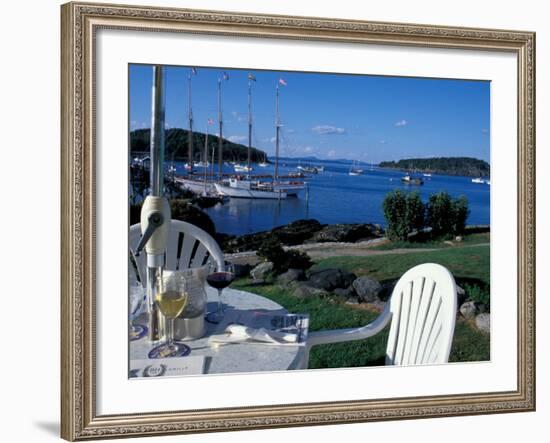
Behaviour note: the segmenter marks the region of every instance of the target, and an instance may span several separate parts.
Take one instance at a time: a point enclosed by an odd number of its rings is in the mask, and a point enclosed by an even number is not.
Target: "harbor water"
[[[324,224],[349,223],[371,223],[385,225],[382,203],[387,193],[393,190],[398,189],[408,192],[419,191],[423,201],[427,202],[430,195],[444,190],[454,197],[467,196],[470,212],[467,223],[471,225],[490,224],[490,185],[472,183],[472,177],[440,175],[434,174],[430,177],[424,177],[420,174],[424,181],[422,186],[402,184],[403,172],[361,165],[364,170],[363,175],[352,176],[348,174],[351,165],[343,162],[317,161],[313,165],[324,166],[324,171],[307,177],[308,192],[303,191],[296,197],[279,200],[233,199],[205,210],[215,223],[217,231],[229,234],[240,235],[268,230],[301,219],[310,218],[315,219]],[[281,160],[279,164],[279,174],[284,175],[295,171],[300,162],[292,160]],[[263,168],[253,164],[254,169],[253,174],[273,174],[273,164]],[[183,164],[176,162],[177,173],[184,173]],[[232,166],[224,165],[224,172],[234,172]]]

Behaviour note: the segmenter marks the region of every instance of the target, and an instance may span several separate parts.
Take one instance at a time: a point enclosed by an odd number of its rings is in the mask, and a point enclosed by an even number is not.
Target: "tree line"
[[[174,160],[179,161],[189,161],[188,154],[188,130],[177,128],[170,128],[165,131],[165,158],[171,160],[173,155]],[[132,155],[143,152],[148,152],[150,148],[150,129],[138,129],[130,132],[130,147]],[[243,162],[247,161],[247,147],[241,144],[235,143],[223,138],[223,161],[230,161]],[[193,132],[193,161],[203,160],[205,148],[205,134],[201,132]],[[209,133],[207,150],[208,154],[208,160],[211,162],[212,150],[214,150],[215,161],[217,161],[217,157],[219,137]],[[251,149],[251,162],[258,162],[262,161],[268,157],[265,152],[253,147]]]
[[[435,157],[431,158],[420,158],[402,159],[398,161],[384,161],[379,164],[379,167],[384,168],[398,169],[412,172],[416,171],[420,172],[437,173],[451,175],[472,176],[477,177],[481,176],[486,177],[490,175],[490,166],[486,161],[469,157]]]

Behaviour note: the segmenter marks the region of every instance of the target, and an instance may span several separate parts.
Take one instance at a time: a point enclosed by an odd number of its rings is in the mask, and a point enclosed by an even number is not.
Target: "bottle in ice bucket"
[[[209,269],[208,265],[203,267],[195,268],[184,271],[187,282],[187,286],[189,297],[187,305],[181,314],[174,320],[174,335],[177,340],[190,340],[203,337],[206,331],[204,318],[207,300],[206,299],[205,282]]]

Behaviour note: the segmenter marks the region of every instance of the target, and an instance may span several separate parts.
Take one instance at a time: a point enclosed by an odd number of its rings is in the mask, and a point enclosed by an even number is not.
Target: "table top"
[[[213,346],[207,342],[210,336],[217,333],[221,333],[220,326],[205,322],[206,328],[206,335],[200,339],[188,340],[184,342],[192,349],[190,355],[205,355],[205,374],[268,371],[279,371],[300,368],[305,354],[302,346],[292,345],[271,346],[263,344],[248,343],[236,343],[219,346]],[[273,301],[261,296],[248,292],[227,288],[222,292],[222,300],[226,313],[230,310],[241,310],[267,312],[271,314],[286,314],[287,312],[283,307]],[[146,359],[149,351],[152,347],[146,337],[130,342],[130,359]],[[210,287],[206,287],[208,304],[207,312],[215,311],[217,302],[217,291]]]

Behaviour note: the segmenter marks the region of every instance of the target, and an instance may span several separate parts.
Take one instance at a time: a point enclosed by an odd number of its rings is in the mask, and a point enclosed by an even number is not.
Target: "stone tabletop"
[[[209,374],[242,372],[277,371],[299,368],[304,357],[304,351],[303,347],[291,345],[269,346],[262,344],[244,343],[213,346],[208,344],[208,340],[211,335],[222,332],[224,325],[214,325],[206,322],[206,335],[200,339],[190,340],[185,342],[191,349],[191,355],[202,355],[206,356],[205,365],[205,373]],[[278,314],[287,314],[286,310],[276,303],[268,299],[252,293],[228,288],[223,291],[222,300],[226,312],[230,310],[255,310]],[[145,338],[130,343],[130,359],[146,359],[151,346]],[[208,303],[207,312],[215,311],[217,300],[217,291],[207,286],[206,290]]]

